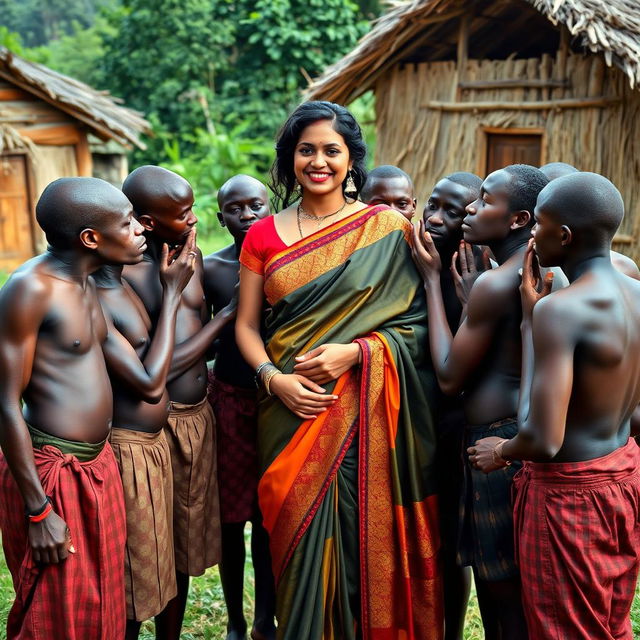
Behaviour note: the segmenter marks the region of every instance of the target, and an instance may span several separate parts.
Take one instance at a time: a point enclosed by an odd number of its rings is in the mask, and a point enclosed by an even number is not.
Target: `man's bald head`
[[[580,234],[585,238],[592,236],[594,241],[611,241],[623,218],[624,212],[624,204],[621,194],[611,181],[597,173],[577,172],[552,180],[539,194],[536,208],[551,216],[558,224],[565,225],[575,234]]]
[[[540,171],[551,181],[563,176],[578,172],[577,168],[567,163],[561,162],[550,162],[540,167]]]
[[[125,195],[112,185],[102,179],[87,177],[60,178],[47,186],[40,197],[36,206],[36,220],[45,233],[48,242],[53,248],[68,249],[77,241],[81,232],[86,229],[102,230],[118,216],[131,210],[131,204]]]
[[[192,196],[192,188],[186,179],[169,170],[155,165],[144,165],[131,172],[123,184],[122,190],[132,204],[137,217],[144,214],[152,216],[156,213],[170,213],[172,208],[177,204]]]
[[[222,210],[228,198],[240,193],[260,193],[267,202],[268,196],[266,188],[264,184],[252,176],[245,174],[237,174],[227,180],[220,188],[217,195],[218,206]]]

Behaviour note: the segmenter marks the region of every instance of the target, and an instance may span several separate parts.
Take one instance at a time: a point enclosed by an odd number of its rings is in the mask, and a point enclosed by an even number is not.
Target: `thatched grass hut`
[[[149,129],[149,125],[139,113],[119,105],[117,100],[105,92],[98,91],[78,81],[58,73],[42,65],[29,62],[0,46],[0,270],[10,270],[45,247],[44,238],[35,222],[34,211],[36,202],[45,185],[59,177],[96,175],[116,181],[125,177],[127,165],[124,147],[144,147],[138,136]],[[107,141],[117,143],[116,147],[102,145]]]
[[[483,176],[495,168],[517,161],[537,165],[552,161],[565,161],[587,171],[603,173],[619,187],[628,210],[615,247],[640,261],[640,17],[638,0],[479,0],[474,2],[455,0],[412,0],[394,3],[355,48],[311,84],[307,97],[346,104],[371,88],[375,93],[377,137],[376,164],[396,164],[412,175],[422,198],[440,177],[454,170],[471,170]]]

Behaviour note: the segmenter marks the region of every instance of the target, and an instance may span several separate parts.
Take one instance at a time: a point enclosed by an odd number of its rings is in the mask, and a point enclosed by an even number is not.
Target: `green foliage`
[[[33,61],[38,62],[69,76],[97,88],[101,88],[105,86],[104,72],[101,63],[104,56],[103,39],[107,34],[114,35],[114,31],[105,17],[100,15],[96,19],[94,24],[85,28],[79,22],[74,21],[71,26],[71,34],[63,35],[58,40],[52,40],[48,45],[25,49],[21,55]],[[82,55],[78,56],[78,51],[82,51]]]
[[[210,107],[214,102],[216,76],[230,64],[228,50],[233,43],[234,30],[225,17],[233,3],[228,0],[124,0],[122,9],[110,13],[110,21],[114,31],[105,35],[103,66],[109,89],[124,100],[127,105],[156,118],[160,135],[157,140],[149,140],[150,150],[136,157],[137,161],[157,161],[162,154],[163,148],[162,135],[185,134],[184,145],[189,147],[186,137],[198,128],[206,129],[212,117]]]
[[[0,25],[0,46],[3,46],[18,55],[24,55],[24,50],[21,36],[17,33],[10,31],[8,27]]]
[[[80,25],[80,28],[89,28],[93,23],[96,15],[102,7],[112,5],[118,0],[19,0],[0,0],[0,22],[9,30],[20,34],[26,47],[40,46],[74,32],[74,24]]]
[[[192,185],[196,199],[199,232],[208,235],[219,228],[215,213],[218,211],[216,199],[218,190],[227,179],[233,175],[240,173],[252,175],[266,183],[268,170],[273,160],[274,153],[273,144],[247,136],[248,123],[242,123],[227,131],[222,127],[217,127],[214,131],[196,130],[194,134],[187,134],[179,137],[167,135],[163,137],[164,153],[168,159],[163,166],[185,177]],[[183,154],[181,144],[185,142],[190,145],[192,151],[188,154]]]
[[[357,4],[343,0],[258,0],[249,2],[244,1],[243,17],[238,21],[236,42],[239,44],[235,66],[225,75],[222,96],[227,121],[240,117],[254,121],[252,130],[259,135],[273,137],[291,109],[300,101],[300,91],[307,86],[308,78],[318,75],[328,66],[352,48],[366,29],[366,23],[359,21]],[[237,101],[238,91],[243,94],[244,100]]]
[[[222,122],[229,130],[247,122],[247,135],[252,139],[272,140],[287,114],[300,100],[300,90],[306,86],[308,77],[316,75],[351,48],[367,26],[359,19],[357,5],[344,0],[124,0],[121,10],[111,12],[111,23],[116,33],[105,37],[104,70],[109,89],[128,104],[155,118],[160,136],[149,142],[149,152],[135,155],[134,161],[158,161],[164,152],[163,136],[180,136],[181,153],[197,153],[197,142],[191,134],[197,129],[212,131]]]

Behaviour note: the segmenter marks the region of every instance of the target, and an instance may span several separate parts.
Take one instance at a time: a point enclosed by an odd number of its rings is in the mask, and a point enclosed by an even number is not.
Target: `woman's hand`
[[[297,416],[304,419],[312,419],[328,409],[338,399],[338,395],[327,395],[324,389],[302,375],[277,373],[271,380],[269,384],[270,392],[275,395]]]
[[[306,353],[295,358],[297,363],[294,367],[294,372],[304,376],[315,383],[322,384],[338,379],[343,373],[359,363],[361,355],[360,347],[358,343],[344,344],[335,344],[329,343],[317,347]]]
[[[533,239],[531,239],[524,255],[522,271],[522,278],[520,289],[523,316],[523,320],[530,321],[532,316],[534,306],[541,298],[549,294],[552,287],[554,274],[550,270],[546,275],[543,282],[541,277],[538,260],[533,247]]]

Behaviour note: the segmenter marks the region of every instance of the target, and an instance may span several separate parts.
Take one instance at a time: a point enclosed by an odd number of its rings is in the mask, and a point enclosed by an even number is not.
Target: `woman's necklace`
[[[331,213],[320,216],[313,215],[306,212],[300,202],[297,206],[297,224],[301,239],[305,238],[304,237],[301,225],[301,220],[314,220],[317,224],[317,230],[319,230],[322,222],[327,219],[340,213],[345,207],[347,203],[346,198],[339,209]]]

